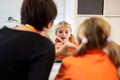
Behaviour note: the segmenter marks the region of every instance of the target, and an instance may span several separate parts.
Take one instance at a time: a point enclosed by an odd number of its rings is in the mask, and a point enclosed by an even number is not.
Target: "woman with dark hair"
[[[21,9],[21,25],[16,26],[18,27],[10,28],[6,27],[8,26],[3,27],[0,31],[0,80],[42,80],[48,80],[49,75],[55,58],[55,49],[53,44],[49,38],[48,35],[48,33],[52,25],[57,14],[57,11],[56,6],[53,1],[54,0],[23,0],[22,6]]]

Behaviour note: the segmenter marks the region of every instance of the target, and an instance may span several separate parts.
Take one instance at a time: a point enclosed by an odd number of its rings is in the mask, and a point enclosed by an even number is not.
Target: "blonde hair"
[[[70,24],[69,23],[65,21],[62,21],[58,23],[55,30],[55,34],[56,34],[58,29],[62,27],[69,28],[72,34],[72,29]]]
[[[92,17],[87,19],[79,26],[77,34],[78,43],[79,41],[80,45],[77,52],[78,54],[76,55],[83,54],[84,54],[86,50],[98,49],[102,49],[108,44],[107,39],[110,35],[110,30],[111,32],[110,26],[108,22],[102,18],[98,17]],[[88,41],[86,43],[82,42],[82,38],[83,40],[84,38]]]
[[[76,41],[76,37],[72,34],[72,28],[70,24],[69,23],[65,21],[62,21],[58,23],[55,30],[55,35],[57,35],[57,33],[58,29],[62,27],[67,28],[69,28],[71,33],[71,36],[69,37],[69,41],[74,42],[72,41]]]
[[[112,41],[108,44],[107,51],[108,49],[108,54],[110,58],[115,65],[116,67],[120,67],[120,44],[119,46],[116,42]]]
[[[119,46],[116,42],[112,41],[108,44],[107,48],[109,57],[118,70],[118,74],[120,77],[120,44]]]

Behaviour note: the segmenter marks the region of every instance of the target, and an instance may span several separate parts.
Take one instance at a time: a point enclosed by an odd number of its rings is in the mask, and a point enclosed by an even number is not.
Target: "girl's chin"
[[[68,41],[66,39],[62,39],[63,43],[64,42]]]

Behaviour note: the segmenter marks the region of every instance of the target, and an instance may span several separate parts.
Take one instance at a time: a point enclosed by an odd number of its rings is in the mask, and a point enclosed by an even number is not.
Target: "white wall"
[[[7,22],[8,17],[11,16],[15,19],[19,21],[20,21],[20,9],[22,1],[23,0],[0,0],[0,26],[7,25],[10,27],[11,27],[18,24],[19,23],[14,22],[10,23],[11,22]]]
[[[120,8],[119,10],[120,4],[120,0],[104,0],[104,15],[111,16],[119,16],[120,18]]]
[[[55,3],[58,11],[57,12],[57,16],[54,22],[54,24],[56,24],[61,21],[65,20],[65,0],[54,0]]]

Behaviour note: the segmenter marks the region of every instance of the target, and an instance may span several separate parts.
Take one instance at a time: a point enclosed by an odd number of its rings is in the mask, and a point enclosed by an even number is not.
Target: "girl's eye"
[[[63,33],[63,31],[59,31],[59,33]]]
[[[67,34],[70,32],[68,31],[64,32]]]
[[[66,32],[67,35],[69,32]]]

